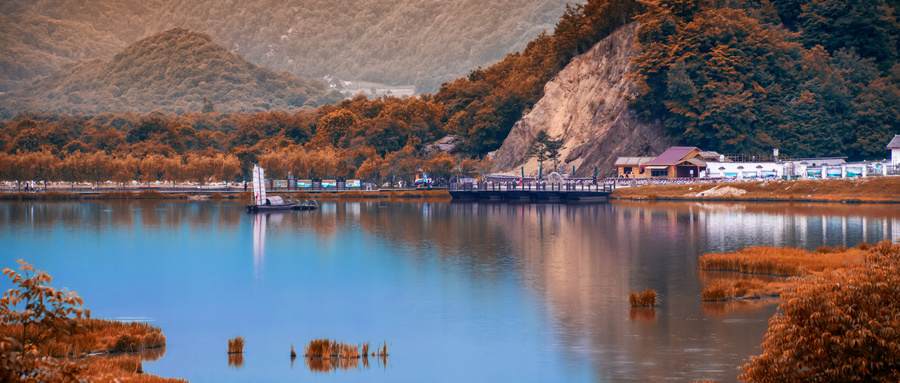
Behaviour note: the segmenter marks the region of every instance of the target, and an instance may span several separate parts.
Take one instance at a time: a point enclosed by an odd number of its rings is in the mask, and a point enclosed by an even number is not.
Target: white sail
[[[264,173],[264,169],[258,166],[259,165],[254,165],[252,173],[253,181],[254,203],[256,205],[265,205],[266,198],[266,194]]]

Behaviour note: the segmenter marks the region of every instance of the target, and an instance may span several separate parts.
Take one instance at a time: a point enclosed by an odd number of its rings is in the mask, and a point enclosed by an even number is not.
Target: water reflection
[[[253,256],[254,274],[256,279],[259,279],[265,256],[265,241],[266,223],[270,215],[265,213],[258,213],[253,215]]]
[[[242,353],[229,353],[227,358],[228,366],[231,367],[236,368],[240,368],[244,366],[244,358]]]
[[[775,298],[764,298],[760,299],[734,300],[721,302],[721,301],[712,302],[706,301],[702,302],[702,313],[719,317],[725,317],[730,314],[752,312],[760,311],[765,308],[770,308],[780,303],[782,300]]]
[[[634,307],[630,309],[629,319],[633,322],[641,322],[652,323],[656,321],[656,310],[652,307]]]
[[[166,347],[164,344],[163,346],[151,348],[143,348],[137,353],[139,357],[142,361],[154,361],[158,360],[164,356],[166,351]]]
[[[767,301],[702,303],[699,294],[704,283],[717,278],[697,271],[697,258],[703,253],[733,251],[746,246],[799,246],[808,249],[900,238],[900,210],[882,205],[645,203],[625,202],[580,205],[362,201],[323,202],[318,211],[246,215],[241,204],[229,201],[181,201],[0,203],[0,244],[6,267],[22,256],[86,299],[86,305],[100,316],[146,316],[158,319],[169,342],[169,355],[148,367],[149,372],[203,381],[238,381],[250,375],[264,381],[303,380],[313,371],[343,371],[327,379],[358,381],[367,364],[387,366],[387,360],[359,359],[355,367],[304,362],[310,367],[290,370],[279,353],[290,340],[311,339],[324,333],[349,337],[382,336],[405,345],[394,355],[402,367],[385,371],[391,381],[444,380],[640,381],[712,379],[735,382],[739,366],[758,350],[775,304]],[[236,332],[249,338],[247,360],[239,372],[221,364],[220,341]],[[627,300],[629,291],[658,290],[661,303],[656,309],[631,309]],[[445,375],[434,375],[450,364],[467,366]]]

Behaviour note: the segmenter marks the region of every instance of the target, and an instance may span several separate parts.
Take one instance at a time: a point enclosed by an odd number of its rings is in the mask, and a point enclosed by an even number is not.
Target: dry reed
[[[785,276],[802,276],[812,272],[819,272],[824,270],[861,262],[865,255],[864,251],[856,249],[848,250],[844,247],[828,248],[828,252],[811,252],[801,249],[777,247],[751,247],[742,249],[737,252],[724,254],[720,253],[704,254],[698,260],[699,269],[704,270],[735,271],[744,273],[765,274]]]
[[[245,343],[244,338],[238,336],[228,340],[228,354],[241,354],[243,349],[244,343]]]
[[[629,301],[632,307],[652,307],[656,305],[658,299],[657,292],[651,289],[646,289],[639,294],[635,291],[631,291],[629,295]]]
[[[754,279],[742,279],[738,280],[718,280],[709,285],[704,287],[701,292],[702,301],[724,301],[733,298],[748,298],[771,297],[778,296],[792,284],[786,281],[774,282],[766,282]]]
[[[327,339],[315,339],[310,341],[305,350],[306,363],[311,371],[320,372],[325,372],[334,371],[340,369],[344,370],[358,367],[360,359],[364,367],[368,368],[369,364],[368,358],[370,350],[370,343],[366,342],[359,345],[353,345]],[[391,346],[384,342],[377,350],[377,353],[382,360],[383,365],[387,365],[387,357]],[[370,352],[373,357],[377,354],[374,350]]]
[[[368,360],[360,354],[359,346],[351,345],[346,343],[324,339],[316,339],[311,341],[306,348],[306,363],[311,371],[320,372],[328,372],[340,369],[345,370],[358,367],[359,359],[365,359],[364,365],[368,366]],[[368,343],[363,344],[366,348]]]
[[[30,343],[36,344],[38,349],[43,355],[54,356],[70,356],[79,357],[88,353],[135,352],[148,349],[160,348],[165,345],[166,340],[159,327],[139,322],[126,323],[99,319],[83,319],[74,319],[74,325],[68,334],[58,334],[52,339],[47,339],[40,329],[35,326],[29,326],[28,337]],[[12,337],[20,340],[22,334],[22,326],[18,324],[0,324],[0,337]]]
[[[390,345],[386,344],[386,342],[384,342],[378,352],[378,356],[385,357],[389,355],[389,353]]]

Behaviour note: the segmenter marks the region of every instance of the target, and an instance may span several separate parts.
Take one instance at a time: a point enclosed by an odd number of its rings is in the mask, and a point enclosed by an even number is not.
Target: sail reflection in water
[[[96,317],[152,317],[162,328],[168,343],[165,357],[144,364],[145,372],[197,381],[349,381],[372,380],[365,366],[387,364],[374,359],[341,362],[289,369],[287,358],[289,344],[327,335],[350,339],[385,339],[398,346],[390,357],[399,363],[378,373],[391,382],[444,381],[540,381],[599,382],[692,380],[736,381],[739,366],[758,352],[776,304],[759,301],[759,307],[701,303],[700,290],[710,276],[698,271],[697,258],[704,253],[735,251],[741,247],[766,245],[814,248],[900,239],[900,209],[882,205],[731,204],[618,202],[586,205],[461,203],[418,201],[325,201],[318,211],[247,215],[241,202],[227,201],[0,202],[0,267],[12,267],[20,257],[55,276],[54,282],[79,293]],[[241,370],[228,367],[222,354],[222,341],[236,335],[248,339]],[[630,310],[628,291],[649,289],[660,292],[657,308]],[[316,377],[317,371],[336,371],[340,373]],[[0,279],[0,292],[11,287]]]
[[[276,227],[280,225],[285,215],[298,214],[307,214],[288,211],[283,212],[276,212],[258,213],[252,214],[253,218],[253,257],[254,275],[257,280],[264,278],[264,271],[266,252],[266,236],[267,228],[270,223]]]
[[[265,256],[265,240],[266,222],[268,214],[258,213],[253,216],[253,255],[254,275],[258,281],[259,279]]]

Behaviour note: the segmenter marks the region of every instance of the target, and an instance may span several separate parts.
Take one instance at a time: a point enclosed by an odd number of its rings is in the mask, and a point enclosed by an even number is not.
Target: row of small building
[[[726,156],[713,151],[704,151],[695,147],[672,147],[656,157],[619,157],[615,163],[618,178],[714,178],[737,179],[773,178],[782,179],[809,179],[863,177],[876,174],[884,176],[900,172],[900,135],[895,135],[886,148],[891,151],[891,160],[876,161],[846,162],[846,157],[779,159],[777,149],[767,158],[736,156]]]

